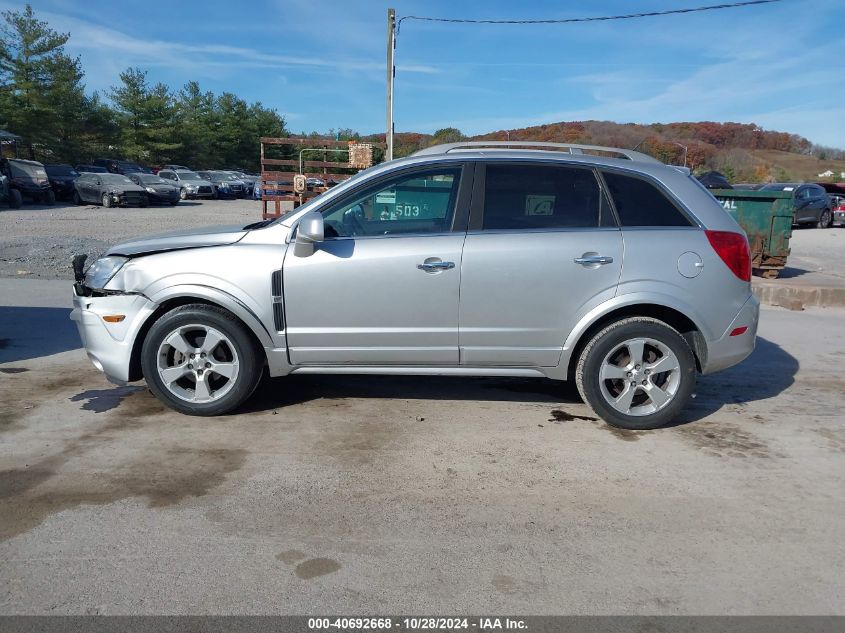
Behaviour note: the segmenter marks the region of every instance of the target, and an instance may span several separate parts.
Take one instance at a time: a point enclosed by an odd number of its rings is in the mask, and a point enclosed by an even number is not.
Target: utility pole
[[[394,126],[393,115],[394,103],[393,105],[395,71],[394,60],[395,38],[395,9],[389,8],[387,12],[387,118],[386,141],[386,154],[385,159],[389,161],[393,159],[393,146]]]

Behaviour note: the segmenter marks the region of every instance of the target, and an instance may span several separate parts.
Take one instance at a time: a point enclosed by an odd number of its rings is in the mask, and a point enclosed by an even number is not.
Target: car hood
[[[249,230],[242,225],[232,225],[210,227],[185,231],[179,231],[149,236],[119,244],[113,247],[108,251],[108,255],[135,256],[175,250],[233,244],[243,238]]]
[[[134,184],[110,184],[106,183],[106,184],[101,185],[104,191],[117,192],[140,192],[145,191],[144,188]]]
[[[185,186],[192,185],[199,187],[200,186],[212,186],[212,182],[207,180],[201,179],[203,180],[185,180],[179,181],[181,185]]]

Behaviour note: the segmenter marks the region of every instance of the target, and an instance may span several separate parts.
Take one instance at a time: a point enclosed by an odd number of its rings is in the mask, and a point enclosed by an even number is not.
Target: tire
[[[17,209],[21,207],[23,202],[23,199],[20,191],[16,189],[10,189],[9,192],[9,208]]]
[[[81,205],[83,202],[77,191],[74,191],[72,195],[72,202],[77,205]]]
[[[44,203],[48,205],[54,205],[56,202],[56,196],[54,191],[48,190],[44,195]]]
[[[212,416],[224,414],[236,408],[249,398],[259,383],[263,369],[263,360],[258,347],[245,325],[230,313],[220,308],[203,304],[190,304],[173,309],[159,318],[150,329],[142,345],[141,358],[142,370],[148,385],[157,398],[173,409],[187,415]],[[205,348],[209,335],[216,341]],[[199,355],[194,359],[190,358],[192,353]],[[203,364],[198,369],[196,360]],[[198,391],[199,383],[204,386]]]
[[[102,205],[102,206],[106,208],[110,208],[113,206],[113,202],[111,197],[110,194],[103,194],[101,199]]]
[[[178,203],[178,201],[173,201],[169,202],[170,206],[176,206]]]
[[[824,209],[821,214],[817,226],[818,228],[825,229],[830,228],[832,224],[832,215],[829,209]]]
[[[610,425],[625,429],[640,430],[659,428],[671,422],[685,405],[693,391],[696,381],[696,367],[694,355],[688,344],[678,332],[659,320],[647,317],[631,317],[613,323],[598,332],[587,344],[580,355],[576,371],[576,382],[579,393],[598,415]],[[669,370],[651,373],[651,367],[659,362]],[[641,357],[639,362],[631,362],[632,355]],[[637,352],[637,342],[642,342],[642,351]],[[611,404],[617,396],[622,403]],[[602,375],[615,377],[601,379]],[[632,379],[637,385],[631,388]]]
[[[180,198],[181,200],[185,200],[189,198],[185,189],[180,189]]]

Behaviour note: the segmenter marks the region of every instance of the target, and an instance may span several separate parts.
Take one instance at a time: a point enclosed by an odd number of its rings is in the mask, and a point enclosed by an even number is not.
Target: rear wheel
[[[192,304],[176,308],[165,314],[153,325],[144,341],[142,349],[142,369],[149,387],[158,398],[173,409],[189,415],[211,416],[227,413],[241,404],[253,393],[261,377],[263,365],[259,350],[246,327],[234,316],[221,308],[200,304]]]
[[[102,206],[108,208],[112,207],[113,205],[112,199],[110,195],[111,194],[103,194],[102,197]]]
[[[661,321],[646,317],[632,317],[613,323],[596,334],[585,347],[580,357],[576,371],[576,384],[582,397],[600,417],[613,426],[636,430],[658,428],[672,421],[685,405],[693,390],[696,380],[695,358],[688,344],[678,332]]]
[[[830,228],[832,221],[832,216],[830,210],[824,209],[820,217],[817,227],[823,229]]]
[[[81,205],[83,201],[82,200],[77,191],[74,191],[72,195],[72,199],[73,203],[77,205]]]

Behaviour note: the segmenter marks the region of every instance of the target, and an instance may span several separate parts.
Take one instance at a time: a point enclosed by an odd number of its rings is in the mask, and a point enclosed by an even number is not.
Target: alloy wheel
[[[163,340],[158,349],[157,366],[159,376],[166,389],[177,398],[192,403],[207,403],[214,402],[224,397],[236,384],[240,369],[238,354],[234,345],[221,331],[211,326],[199,324],[189,324],[174,329]]]
[[[678,391],[681,376],[679,360],[667,345],[652,338],[634,338],[625,341],[614,347],[604,358],[600,367],[599,381],[601,394],[607,403],[618,412],[631,416],[643,416],[651,414],[662,409],[672,401]]]

